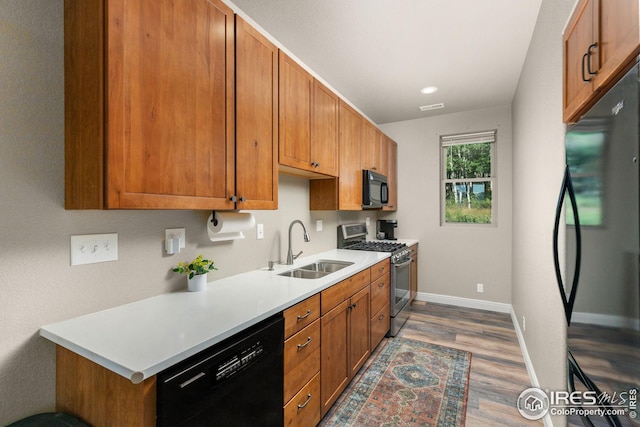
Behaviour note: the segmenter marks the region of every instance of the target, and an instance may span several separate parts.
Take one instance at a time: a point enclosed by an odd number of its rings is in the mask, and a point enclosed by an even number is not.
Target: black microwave
[[[381,208],[388,204],[388,185],[386,176],[370,170],[363,170],[363,182],[362,207],[366,209]]]

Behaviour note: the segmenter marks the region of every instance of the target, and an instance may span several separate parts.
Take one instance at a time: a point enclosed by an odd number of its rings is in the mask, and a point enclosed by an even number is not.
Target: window
[[[495,151],[496,131],[474,133],[444,136],[440,137],[441,149],[441,224],[448,224],[457,223],[494,224],[494,219],[493,209],[495,205],[494,193],[495,187]]]

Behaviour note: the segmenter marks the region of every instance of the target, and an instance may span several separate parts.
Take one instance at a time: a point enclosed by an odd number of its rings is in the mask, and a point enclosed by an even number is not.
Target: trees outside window
[[[440,140],[441,144],[441,220],[443,224],[457,223],[494,224],[495,188],[495,151],[496,131],[490,131],[455,135],[441,136]]]

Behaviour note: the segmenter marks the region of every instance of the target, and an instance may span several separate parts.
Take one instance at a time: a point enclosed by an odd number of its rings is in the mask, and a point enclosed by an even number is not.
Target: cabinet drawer
[[[317,294],[295,305],[284,311],[285,326],[284,335],[286,339],[304,328],[320,317],[320,295]]]
[[[370,283],[370,269],[366,269],[344,280],[321,292],[321,314],[324,315],[330,311],[340,303],[346,300]]]
[[[302,427],[316,426],[320,421],[320,374],[318,372],[284,407],[284,426],[291,427],[297,426]]]
[[[375,349],[383,338],[390,328],[390,304],[388,300],[387,303],[381,310],[374,314],[371,320],[371,353]]]
[[[390,265],[390,261],[389,259],[385,259],[385,260],[378,263],[371,267],[370,266],[371,278],[372,281],[376,279],[385,274],[389,273]]]
[[[372,314],[376,313],[387,304],[390,302],[390,281],[389,283],[390,275],[386,274],[377,279],[371,283],[371,312]]]
[[[320,369],[320,320],[316,321],[285,341],[284,346],[284,402],[288,402]]]

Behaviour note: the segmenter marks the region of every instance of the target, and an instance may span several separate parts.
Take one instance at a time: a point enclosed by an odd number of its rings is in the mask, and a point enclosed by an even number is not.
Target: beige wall
[[[513,307],[521,327],[523,316],[526,316],[526,329],[523,333],[527,348],[538,379],[542,388],[563,389],[566,385],[566,323],[553,269],[552,234],[557,196],[564,168],[564,127],[562,120],[562,32],[575,0],[543,0],[540,12],[513,104],[514,145],[513,150],[514,187],[513,210]],[[555,417],[553,425],[565,425],[564,417]]]
[[[336,224],[363,220],[368,216],[375,222],[375,213],[309,212],[308,207],[308,182],[304,179],[280,176],[280,210],[255,212],[256,222],[265,224],[265,239],[257,241],[253,230],[244,241],[213,243],[207,239],[205,224],[209,211],[64,211],[63,206],[64,129],[63,124],[63,0],[0,0],[0,180],[0,221],[2,232],[0,253],[0,426],[35,413],[55,409],[55,347],[37,334],[42,325],[163,293],[183,289],[186,280],[169,271],[173,265],[201,253],[214,259],[219,269],[213,277],[224,277],[267,265],[268,260],[282,259],[286,254],[288,224],[294,219],[302,219],[308,228],[312,242],[304,244],[300,228],[294,228],[294,251],[304,250],[307,255],[336,247]],[[69,261],[69,239],[71,234],[86,234],[116,232],[119,238],[119,260],[115,262],[71,267]],[[187,247],[180,255],[168,256],[163,253],[164,228],[186,227]],[[324,232],[315,232],[315,219],[323,219]]]
[[[511,114],[509,106],[498,107],[387,124],[380,128],[398,143],[399,185],[398,195],[401,201],[401,208],[397,214],[399,235],[420,239],[419,260],[419,281],[418,292],[444,295],[510,304],[511,300],[511,183],[512,179],[511,156]],[[497,129],[496,155],[497,177],[497,192],[496,226],[477,225],[440,225],[440,156],[439,135],[490,130]],[[484,284],[484,293],[476,293],[476,283]]]

